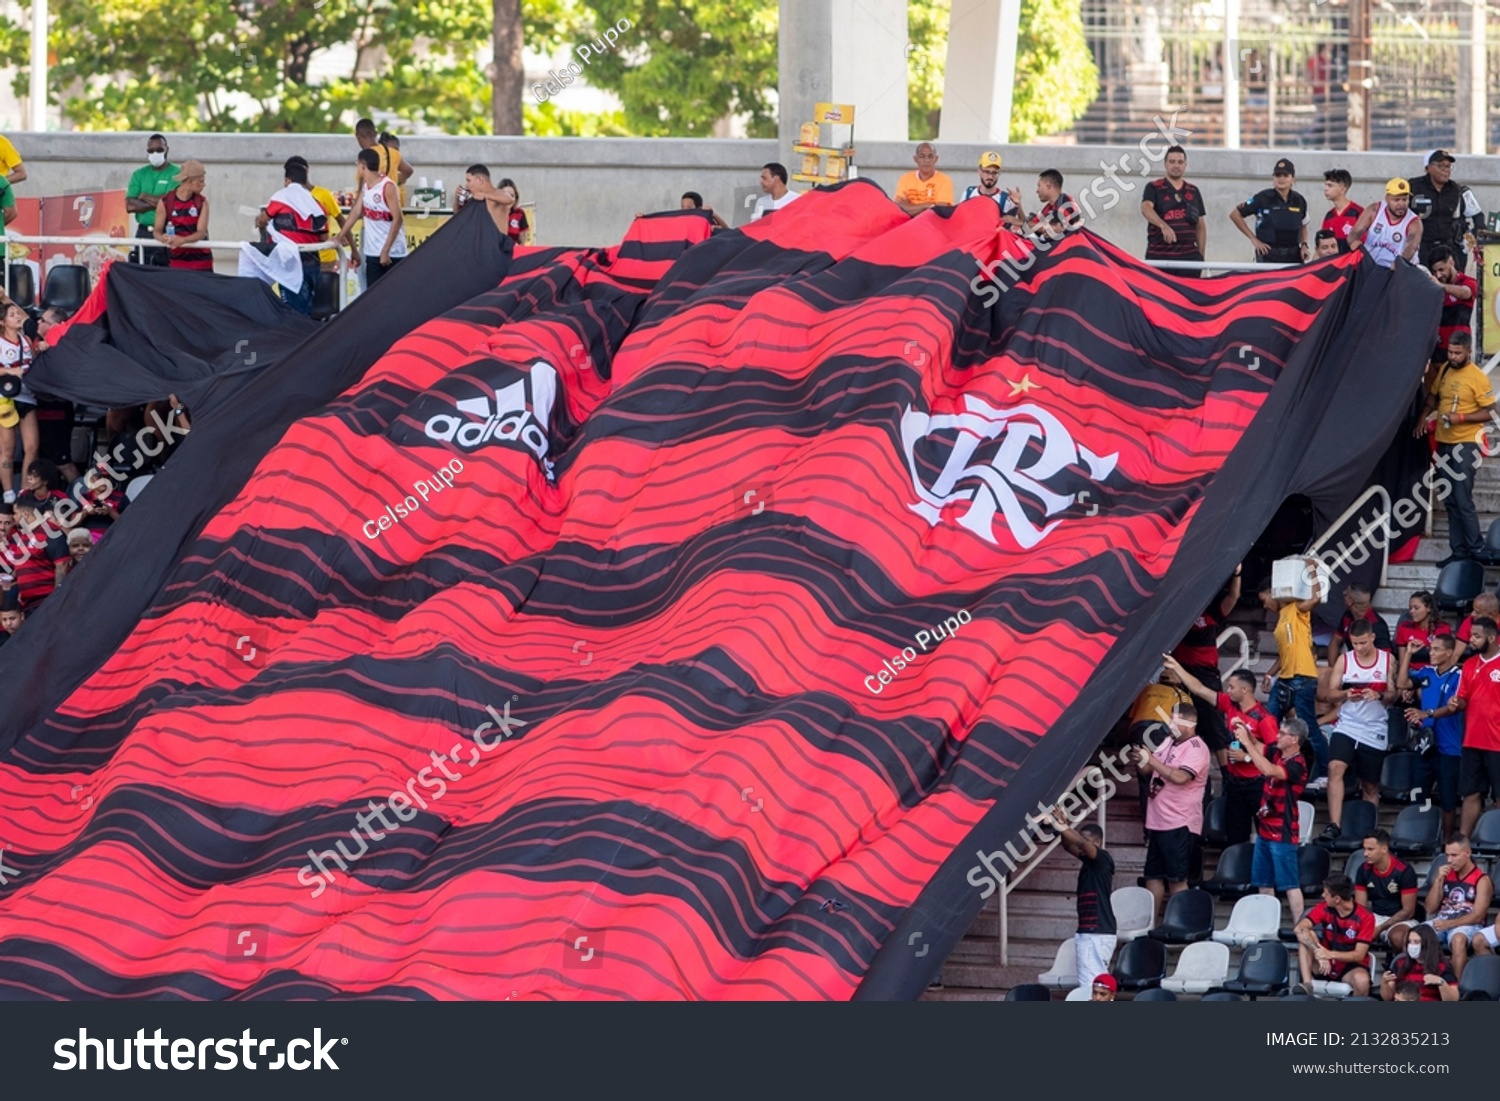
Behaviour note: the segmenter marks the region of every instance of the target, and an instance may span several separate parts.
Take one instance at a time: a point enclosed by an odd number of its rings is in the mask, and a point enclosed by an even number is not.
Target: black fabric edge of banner
[[[1416,269],[1385,271],[1366,257],[1305,335],[1269,397],[1213,481],[1149,607],[1137,613],[1088,682],[1018,770],[1016,778],[929,881],[884,943],[855,991],[854,1000],[912,1000],[919,998],[986,903],[964,874],[976,861],[975,850],[990,852],[1021,835],[1027,812],[1050,798],[1095,755],[1102,740],[1194,617],[1209,603],[1288,495],[1305,491],[1337,469],[1354,471],[1363,484],[1410,399],[1400,375],[1409,377],[1411,363],[1425,360],[1441,307],[1440,293]],[[1325,408],[1338,409],[1341,424],[1379,424],[1384,431],[1366,433],[1366,447],[1352,453],[1348,441],[1322,428]],[[1331,359],[1342,366],[1340,377],[1328,384],[1334,398],[1324,408],[1298,407]],[[924,949],[920,963],[909,942],[919,933]],[[1332,346],[1331,334],[1339,321],[1345,339]],[[1097,732],[1080,738],[1060,733],[1070,728]],[[1400,315],[1382,304],[1402,300]],[[1354,324],[1362,314],[1373,323],[1361,329]],[[1287,445],[1305,438],[1307,446]]]

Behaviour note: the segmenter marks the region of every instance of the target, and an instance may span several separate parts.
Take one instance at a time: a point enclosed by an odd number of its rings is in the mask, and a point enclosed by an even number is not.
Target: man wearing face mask
[[[162,197],[175,186],[179,167],[168,160],[168,143],[161,133],[150,135],[146,145],[148,163],[132,172],[126,191],[126,209],[136,220],[135,238],[154,240],[155,210]],[[169,249],[140,248],[131,253],[130,262],[152,266],[169,267]]]

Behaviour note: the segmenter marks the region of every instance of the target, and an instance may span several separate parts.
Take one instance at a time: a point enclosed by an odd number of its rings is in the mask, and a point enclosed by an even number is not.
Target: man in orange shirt
[[[951,207],[954,202],[954,189],[951,177],[937,170],[938,155],[931,143],[923,142],[917,148],[913,159],[917,167],[915,171],[908,172],[902,176],[897,186],[895,196],[898,206],[909,215],[914,215],[935,207]]]

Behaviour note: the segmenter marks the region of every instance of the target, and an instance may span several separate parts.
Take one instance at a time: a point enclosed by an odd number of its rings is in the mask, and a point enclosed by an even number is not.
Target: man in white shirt
[[[760,175],[760,184],[763,194],[756,202],[751,220],[756,221],[769,212],[779,210],[799,198],[801,194],[788,189],[787,184],[789,177],[785,166],[775,161],[763,166]]]

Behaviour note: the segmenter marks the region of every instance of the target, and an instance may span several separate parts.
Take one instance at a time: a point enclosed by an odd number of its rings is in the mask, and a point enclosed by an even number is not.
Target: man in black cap
[[[1411,208],[1422,221],[1423,230],[1418,255],[1419,262],[1430,269],[1436,248],[1445,245],[1452,250],[1458,271],[1463,273],[1471,249],[1465,246],[1465,233],[1477,233],[1485,228],[1482,208],[1470,189],[1452,180],[1453,155],[1445,149],[1436,149],[1428,156],[1425,174],[1410,179]]]
[[[1230,211],[1230,219],[1237,229],[1253,243],[1257,263],[1300,263],[1309,258],[1306,222],[1309,208],[1306,199],[1294,189],[1295,171],[1291,161],[1284,158],[1277,161],[1273,169],[1273,187],[1262,190]],[[1253,231],[1244,219],[1253,214],[1256,218],[1256,225]]]

